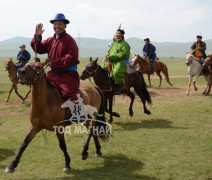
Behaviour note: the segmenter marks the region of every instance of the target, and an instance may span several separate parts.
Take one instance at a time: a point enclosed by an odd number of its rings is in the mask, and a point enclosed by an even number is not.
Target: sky
[[[111,39],[115,33],[120,23],[125,31],[125,38],[137,37],[143,39],[148,37],[151,41],[160,42],[191,42],[196,40],[196,35],[201,34],[203,36],[203,40],[212,39],[212,0],[175,0],[177,1],[169,0],[5,0],[1,0],[1,7],[0,14],[1,20],[0,41],[18,36],[27,37],[32,37],[34,34],[36,24],[42,23],[45,30],[43,34],[43,38],[47,38],[53,35],[54,33],[52,25],[49,21],[53,19],[57,13],[63,13],[70,22],[67,26],[66,30],[72,37],[86,37],[102,39]]]

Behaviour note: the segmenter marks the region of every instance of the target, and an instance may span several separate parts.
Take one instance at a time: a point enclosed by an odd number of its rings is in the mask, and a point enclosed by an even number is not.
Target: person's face
[[[201,40],[202,39],[197,37],[197,41],[200,42]]]
[[[148,44],[150,42],[146,40],[145,42],[144,40],[145,44]]]
[[[22,52],[24,50],[26,49],[23,47],[20,48]]]
[[[64,32],[66,27],[66,24],[62,21],[55,21],[53,25],[53,28],[56,34],[58,35]]]
[[[116,38],[119,40],[123,38],[123,33],[122,35],[120,31],[116,31]]]

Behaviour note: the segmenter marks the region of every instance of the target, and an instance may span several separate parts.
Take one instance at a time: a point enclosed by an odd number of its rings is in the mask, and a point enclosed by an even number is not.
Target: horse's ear
[[[90,56],[89,61],[92,62],[92,57],[91,58]]]
[[[98,56],[95,61],[96,63],[98,60]]]

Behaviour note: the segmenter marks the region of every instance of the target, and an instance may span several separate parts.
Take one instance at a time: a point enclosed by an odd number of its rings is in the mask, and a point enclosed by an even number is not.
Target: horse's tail
[[[101,90],[97,87],[94,88],[99,92],[99,93],[101,97],[101,103],[100,108],[98,112],[98,115],[97,115],[94,127],[95,129],[99,138],[105,141],[107,141],[108,140],[111,133],[111,130],[109,125],[107,124],[105,116],[105,101],[104,96]]]
[[[149,105],[152,105],[152,100],[150,95],[147,89],[147,86],[143,76],[141,72],[139,71],[136,72],[138,73],[135,73],[139,80],[137,81],[135,81],[134,86],[134,88],[137,94],[141,94],[139,95],[143,96],[144,100],[146,100]]]
[[[172,85],[172,83],[170,81],[168,72],[168,68],[165,63],[162,63],[161,61],[161,65],[162,67],[161,68],[164,75],[166,79],[166,80],[170,85],[171,87]]]

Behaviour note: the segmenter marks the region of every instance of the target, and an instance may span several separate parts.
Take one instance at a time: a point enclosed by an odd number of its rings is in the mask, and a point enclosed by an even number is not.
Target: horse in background
[[[65,160],[65,166],[64,171],[68,171],[71,169],[70,164],[70,157],[67,152],[66,144],[64,136],[64,131],[60,132],[60,127],[64,127],[70,125],[71,121],[66,120],[72,116],[68,108],[64,109],[60,107],[64,103],[64,99],[58,89],[49,82],[43,68],[42,64],[39,62],[27,63],[23,68],[18,69],[18,77],[22,83],[28,85],[32,85],[32,100],[30,112],[30,125],[29,132],[23,142],[16,156],[10,165],[6,168],[5,172],[13,173],[18,164],[23,153],[29,144],[33,139],[37,133],[44,129],[55,132],[59,141],[59,145],[64,154]],[[98,114],[96,114],[96,121],[86,121],[86,126],[90,128],[88,138],[82,152],[82,159],[86,159],[88,155],[87,151],[90,139],[93,137],[95,142],[96,148],[96,152],[97,156],[101,156],[101,146],[99,142],[98,137],[104,140],[108,140],[109,136],[109,132],[105,130],[108,126],[105,121],[104,106],[104,99],[103,95],[99,89],[81,83],[79,93],[83,99],[83,103],[94,107],[98,109]],[[99,128],[104,129],[106,133],[93,133],[92,129],[97,129]],[[101,114],[101,116],[98,115]]]
[[[12,82],[12,86],[6,99],[5,102],[8,102],[11,94],[14,88],[15,92],[22,101],[25,102],[25,101],[30,93],[31,91],[31,85],[30,88],[29,92],[26,95],[25,97],[21,96],[18,91],[17,84],[19,83],[19,79],[17,77],[17,72],[16,67],[12,60],[12,58],[6,57],[5,59],[4,57],[5,65],[5,71],[8,71],[8,75],[11,82]]]
[[[185,55],[186,63],[187,67],[188,66],[189,82],[188,87],[186,93],[188,96],[190,92],[190,87],[193,79],[193,83],[194,89],[196,91],[199,89],[196,86],[196,82],[198,78],[201,74],[203,68],[202,67],[202,66],[198,60],[193,54],[193,52],[187,52],[186,57]]]
[[[208,95],[210,93],[212,84],[212,53],[209,53],[207,58],[205,60],[202,66],[204,70],[205,69],[208,69],[208,74],[207,71],[205,75],[204,75],[207,82],[207,84],[206,88],[203,93],[204,95]]]
[[[104,69],[97,63],[98,59],[97,57],[96,60],[92,61],[92,58],[90,58],[90,62],[87,64],[85,68],[81,74],[80,79],[84,80],[93,77],[95,83],[101,90],[104,94],[105,98],[105,102],[109,101],[109,111],[107,108],[107,104],[105,105],[105,109],[110,115],[110,117],[109,122],[113,123],[113,117],[114,113],[112,110],[113,103],[114,89],[114,85],[112,81],[109,76],[108,71]],[[146,84],[143,77],[140,73],[133,69],[128,69],[126,73],[125,84],[125,88],[122,93],[127,95],[129,96],[131,100],[129,110],[129,115],[133,117],[133,109],[132,109],[135,96],[131,91],[130,88],[133,87],[135,91],[140,98],[142,102],[144,111],[144,113],[148,115],[152,113],[147,109],[146,104],[146,102],[151,105],[152,101],[149,93],[147,89]]]
[[[134,58],[131,60],[134,67],[135,66],[138,64],[139,64],[139,71],[143,74],[147,74],[148,78],[149,84],[151,87],[150,71],[150,67],[149,63],[138,54],[136,54]],[[162,62],[158,60],[155,60],[154,66],[154,70],[160,79],[160,81],[158,87],[160,87],[162,82],[162,77],[160,73],[161,73],[161,70],[164,75],[168,84],[171,86],[172,86],[172,84],[169,79],[168,69],[166,65]]]

